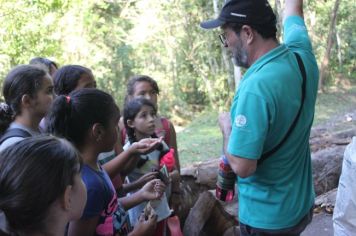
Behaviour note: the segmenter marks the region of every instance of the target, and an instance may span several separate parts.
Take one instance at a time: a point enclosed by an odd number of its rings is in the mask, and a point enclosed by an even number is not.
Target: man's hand
[[[218,121],[220,129],[222,132],[223,136],[230,136],[231,130],[231,122],[230,113],[228,112],[224,112],[219,114]]]
[[[226,152],[227,146],[231,132],[231,122],[230,113],[228,112],[222,112],[224,113],[220,113],[218,119],[219,126],[222,133],[223,139],[223,151],[226,155],[227,154],[227,150]]]

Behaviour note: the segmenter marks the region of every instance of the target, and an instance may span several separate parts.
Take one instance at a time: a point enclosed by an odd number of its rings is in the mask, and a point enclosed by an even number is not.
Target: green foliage
[[[328,78],[326,82],[330,85],[337,83],[341,72],[343,77],[355,80],[354,72],[355,74],[356,56],[356,33],[354,29],[356,28],[355,7],[355,1],[341,1],[338,11],[336,27],[332,36],[333,42],[332,54],[331,56],[328,70],[329,74]],[[305,10],[306,21],[313,44],[313,48],[319,62],[322,59],[325,53],[327,45],[327,37],[329,33],[329,26],[331,19],[331,13],[333,9],[335,1],[325,1],[309,0]]]
[[[92,68],[99,87],[111,93],[121,107],[125,92],[125,86],[129,77],[135,74],[148,74],[157,80],[161,89],[160,100],[160,112],[173,118],[177,122],[181,122],[194,116],[194,112],[198,112],[207,107],[223,109],[228,107],[234,92],[233,71],[231,61],[223,56],[223,51],[218,38],[219,31],[205,31],[199,27],[199,23],[214,16],[213,0],[93,0],[30,0],[10,1],[0,0],[0,78],[2,79],[13,66],[28,62],[32,57],[39,56],[48,57],[61,64],[79,64]],[[355,10],[354,1],[341,1],[334,36],[335,41],[329,66],[329,84],[337,83],[342,78],[356,79],[356,69]],[[318,60],[322,58],[325,52],[331,12],[334,2],[330,0],[325,1],[309,0],[305,2],[305,16]],[[219,9],[225,1],[216,0]],[[276,0],[271,1],[271,6],[277,6]]]
[[[187,166],[193,163],[201,162],[219,157],[221,155],[222,147],[222,136],[219,128],[217,123],[218,115],[217,111],[209,112],[205,111],[197,116],[191,124],[182,131],[177,134],[177,137],[181,166]]]

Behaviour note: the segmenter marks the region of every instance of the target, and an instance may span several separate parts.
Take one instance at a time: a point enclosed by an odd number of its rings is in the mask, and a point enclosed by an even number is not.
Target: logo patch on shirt
[[[247,121],[246,117],[243,115],[237,115],[235,119],[235,125],[238,127],[244,127],[246,125]]]

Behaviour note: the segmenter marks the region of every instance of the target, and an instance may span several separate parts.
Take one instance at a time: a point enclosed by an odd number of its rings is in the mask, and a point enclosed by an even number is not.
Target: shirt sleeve
[[[8,147],[18,142],[23,140],[25,138],[21,137],[11,137],[7,139],[0,145],[0,151],[2,151]]]
[[[299,16],[298,16],[292,15],[294,16],[289,16],[284,22],[284,42],[288,47],[293,48],[302,48],[309,51],[312,51],[312,47],[305,23],[303,19]]]
[[[238,96],[237,101],[232,107],[231,114],[232,129],[227,149],[230,154],[240,157],[250,159],[259,159],[262,153],[265,140],[269,125],[269,112],[268,103],[261,97],[252,93],[248,92]]]
[[[96,179],[90,178],[86,178],[85,174],[83,175],[82,173],[82,178],[84,183],[85,183],[87,190],[87,201],[82,217],[82,219],[86,219],[94,217],[101,215],[101,213],[105,207],[106,202],[105,201],[105,194],[106,196],[105,190],[102,185],[102,183],[98,183],[99,179],[97,177]]]

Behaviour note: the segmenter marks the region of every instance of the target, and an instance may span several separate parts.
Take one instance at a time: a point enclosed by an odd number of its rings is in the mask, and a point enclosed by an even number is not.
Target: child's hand
[[[158,172],[149,172],[145,174],[139,178],[136,182],[139,187],[140,188],[146,184],[148,182],[157,178],[157,176]]]
[[[139,219],[133,230],[129,235],[132,236],[148,236],[153,235],[154,231],[155,232],[157,221],[157,216],[152,210],[149,216],[148,214],[147,218],[144,213],[141,214]]]
[[[158,179],[154,179],[145,184],[141,190],[139,190],[141,197],[145,200],[153,200],[160,199],[162,196],[164,192],[166,187],[162,181]]]
[[[138,142],[133,143],[131,147],[133,152],[137,153],[138,154],[145,154],[150,152],[157,148],[157,146],[161,144],[162,140],[162,136],[161,138],[149,138],[143,139]]]

